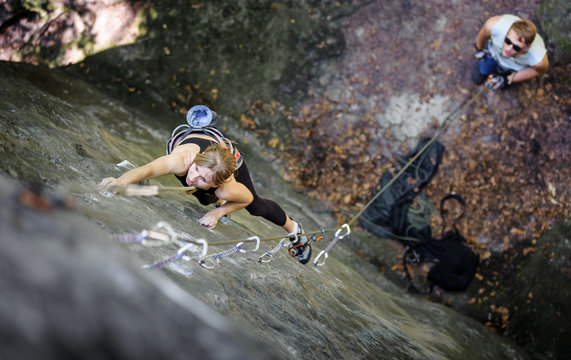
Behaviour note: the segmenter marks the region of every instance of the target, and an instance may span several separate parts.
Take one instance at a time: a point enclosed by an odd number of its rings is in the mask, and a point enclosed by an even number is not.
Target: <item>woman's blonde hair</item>
[[[513,23],[511,29],[517,34],[520,39],[517,40],[525,42],[525,44],[529,46],[533,41],[537,32],[536,26],[529,20],[525,19],[521,20],[518,20]]]
[[[197,154],[194,160],[194,163],[199,166],[206,167],[214,172],[212,180],[215,187],[220,185],[230,178],[236,169],[236,161],[235,157],[230,150],[220,144],[211,145],[201,153]]]

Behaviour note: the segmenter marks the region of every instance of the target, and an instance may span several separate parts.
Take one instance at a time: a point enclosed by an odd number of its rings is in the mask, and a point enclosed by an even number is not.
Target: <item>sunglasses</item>
[[[519,52],[523,49],[520,46],[516,45],[507,37],[505,37],[505,40],[504,40],[507,45],[511,45],[516,52]]]

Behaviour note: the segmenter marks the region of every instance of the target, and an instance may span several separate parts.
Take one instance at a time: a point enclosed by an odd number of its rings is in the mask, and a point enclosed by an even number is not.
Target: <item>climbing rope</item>
[[[347,223],[351,226],[373,202],[400,177],[408,167],[410,167],[423,153],[429,149],[444,131],[448,129],[455,119],[453,117],[462,111],[470,105],[483,93],[485,89],[490,88],[485,85],[479,88],[467,103],[463,105],[462,104],[457,107],[446,117],[434,136],[417,152],[400,170],[372,199]]]
[[[158,263],[151,265],[145,268],[152,270],[181,259],[189,261],[189,257],[183,254],[194,244],[203,245],[203,252],[199,262],[200,266],[207,269],[213,269],[212,265],[207,265],[207,261],[214,261],[218,264],[222,258],[239,252],[257,251],[261,242],[280,240],[278,244],[273,248],[259,257],[257,262],[269,262],[275,253],[287,245],[287,240],[304,236],[316,241],[325,237],[326,233],[335,232],[334,238],[327,247],[318,254],[314,261],[314,266],[324,266],[329,252],[337,242],[351,233],[351,227],[364,212],[380,196],[418,159],[422,156],[449,127],[455,121],[455,117],[475,101],[491,85],[485,85],[473,92],[469,100],[459,105],[445,118],[433,137],[412,157],[408,161],[392,179],[380,189],[366,205],[346,223],[339,227],[331,229],[322,229],[301,234],[289,234],[282,236],[261,239],[255,236],[240,241],[232,248],[211,256],[206,256],[208,246],[221,246],[235,244],[237,240],[231,241],[212,242],[209,244],[202,239],[197,241],[190,239],[184,239],[190,244],[182,245],[176,254]],[[168,231],[166,235],[152,230],[145,230],[139,234],[124,235],[116,236],[118,242],[136,242],[146,245],[156,244],[161,245],[176,241],[178,238],[172,229],[162,223],[162,228]],[[165,187],[155,186],[129,186],[123,189],[125,196],[148,196],[157,195],[162,191],[185,191],[191,194],[196,188]],[[255,241],[255,248],[251,250],[245,250],[242,245]],[[417,167],[416,171],[418,176],[421,169]],[[323,262],[318,261],[323,256]]]

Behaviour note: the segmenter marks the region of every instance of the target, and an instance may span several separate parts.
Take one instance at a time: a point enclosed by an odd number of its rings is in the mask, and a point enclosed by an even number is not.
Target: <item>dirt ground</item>
[[[478,30],[488,17],[508,12],[532,20],[539,1],[468,1],[452,5],[447,1],[430,1],[419,4],[404,2],[373,2],[343,20],[343,30],[347,40],[346,54],[343,60],[331,66],[309,94],[309,98],[295,120],[293,136],[303,150],[288,160],[286,175],[301,189],[330,205],[342,224],[364,207],[377,190],[376,186],[384,170],[390,169],[396,152],[405,153],[420,135],[433,135],[439,124],[452,110],[469,98],[477,88],[470,80],[470,69],[474,62],[474,44]],[[426,189],[432,204],[438,204],[443,196],[454,190],[466,200],[466,214],[458,229],[482,260],[478,280],[482,281],[492,255],[507,252],[523,256],[535,251],[536,241],[540,234],[569,213],[569,180],[571,176],[568,156],[570,105],[569,68],[551,66],[548,73],[536,79],[498,91],[485,90],[440,139],[447,148],[438,174]],[[426,125],[425,131],[402,127],[403,120],[395,116]],[[392,270],[404,277],[401,258],[395,258]],[[505,322],[490,326],[501,331],[505,326]],[[479,301],[473,298],[462,298],[466,304]],[[437,226],[441,219],[435,215],[432,225]]]

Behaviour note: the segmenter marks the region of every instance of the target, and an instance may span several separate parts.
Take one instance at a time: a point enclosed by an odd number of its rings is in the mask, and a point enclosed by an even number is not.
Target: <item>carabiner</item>
[[[253,236],[247,239],[250,240],[254,240],[256,241],[256,245],[254,249],[252,250],[244,250],[244,252],[249,251],[257,251],[259,249],[260,243],[260,238],[257,236]]]
[[[185,245],[181,246],[179,250],[177,251],[177,255],[182,259],[186,261],[190,261],[191,260],[189,256],[184,255],[184,252],[189,249],[194,245],[196,245],[200,244],[204,247],[202,247],[202,252],[200,256],[202,258],[207,255],[208,247],[208,243],[203,239],[199,239],[194,241],[192,242],[194,243],[188,243]]]
[[[328,257],[328,252],[327,252],[324,250],[322,250],[314,260],[314,265],[317,266],[322,266],[324,265],[326,260]],[[318,263],[319,258],[323,255],[325,255],[325,257],[322,263]]]
[[[346,223],[341,226],[341,227],[335,234],[336,238],[338,235],[340,240],[341,239],[346,236],[350,234],[351,232],[350,226]],[[341,236],[339,236],[340,231],[343,229],[344,228],[346,229],[346,233]]]
[[[188,245],[201,245],[202,245],[202,252],[200,256],[200,258],[202,258],[206,256],[208,252],[208,244],[206,240],[204,239],[199,239],[197,240],[193,240],[193,242]],[[184,248],[188,248],[188,246],[187,244],[180,249]]]
[[[321,235],[317,236],[319,235],[315,234],[311,235],[310,240],[314,240],[316,242],[325,238],[325,230],[322,228],[320,228],[321,232]]]
[[[208,246],[207,242],[203,239],[199,239],[191,243],[187,243],[179,248],[176,254],[170,257],[156,263],[147,266],[143,266],[144,269],[151,270],[157,269],[167,264],[181,259],[190,262],[191,258],[183,253],[188,250],[194,245],[200,244],[204,246],[203,247],[201,257],[205,256],[207,254]]]
[[[144,230],[146,233],[141,243],[146,246],[160,246],[168,244],[177,240],[177,235],[172,226],[164,221],[160,221],[155,227],[155,229],[160,230],[165,230],[166,234],[164,232],[151,230],[147,231]]]
[[[181,259],[186,261],[190,261],[190,257],[185,255],[184,256],[184,252],[190,248],[190,247],[195,244],[188,244],[186,245],[181,247],[177,252],[177,256]]]
[[[206,260],[214,257],[212,256],[208,256],[210,257],[203,258],[199,260],[198,264],[202,267],[206,269],[210,270],[214,269],[214,266],[207,266],[206,264]],[[216,259],[217,262],[219,262],[219,259]]]

